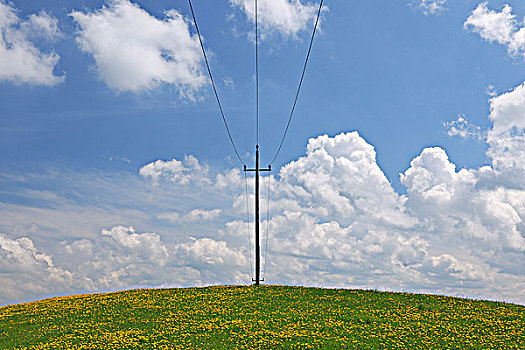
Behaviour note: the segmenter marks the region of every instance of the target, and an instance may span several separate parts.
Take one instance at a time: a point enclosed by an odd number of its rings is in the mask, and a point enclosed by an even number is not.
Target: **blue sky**
[[[270,280],[279,283],[424,291],[525,302],[523,265],[525,246],[525,185],[522,180],[524,111],[520,86],[524,81],[525,28],[522,33],[525,4],[521,1],[440,0],[326,1],[292,126],[274,167],[272,208],[269,225],[275,227],[269,250],[276,260]],[[1,3],[0,100],[0,238],[0,269],[6,286],[0,294],[1,304],[60,294],[148,286],[248,283],[250,259],[243,181],[208,81],[186,1],[16,1]],[[195,1],[194,7],[228,122],[240,153],[251,165],[255,144],[253,24],[247,0]],[[287,120],[303,64],[317,6],[315,1],[261,1],[260,86],[260,141],[263,165],[273,158]],[[306,243],[294,253],[271,247],[292,245],[303,232]],[[357,266],[380,257],[385,261],[373,271]],[[342,237],[349,245],[345,253],[329,243]],[[14,261],[28,267],[15,272],[8,268]],[[278,269],[288,263],[298,267],[287,272]],[[510,281],[506,287],[497,286],[500,280]],[[472,252],[459,249],[472,243]],[[50,282],[37,282],[45,274]]]
[[[487,86],[492,85],[501,93],[520,83],[523,62],[507,57],[504,47],[489,46],[476,35],[463,29],[463,22],[478,1],[451,1],[449,9],[436,16],[426,15],[402,2],[369,1],[327,3],[329,10],[323,14],[321,33],[317,38],[293,125],[280,159],[280,165],[302,154],[307,138],[326,133],[333,135],[343,131],[357,130],[376,147],[380,164],[390,180],[399,189],[398,173],[406,169],[411,159],[429,144],[443,146],[459,167],[478,166],[487,162],[483,143],[448,138],[441,124],[464,113],[475,125],[488,126]],[[68,14],[73,10],[101,8],[102,2],[57,1],[46,5],[45,10],[57,18],[63,35],[51,46],[46,42],[43,48],[54,49],[61,57],[55,69],[57,75],[67,74],[65,82],[51,88],[6,82],[1,84],[3,139],[2,164],[33,169],[36,161],[63,162],[77,166],[109,169],[124,165],[109,161],[110,157],[123,157],[133,162],[130,170],[157,158],[180,157],[189,153],[219,166],[232,154],[210,88],[202,88],[203,99],[197,103],[178,98],[172,86],[164,86],[139,94],[113,91],[93,74],[93,58],[79,50],[74,40],[76,24]],[[253,44],[245,38],[252,25],[225,1],[195,5],[207,48],[213,51],[212,68],[219,82],[229,77],[233,82],[234,88],[218,84],[233,134],[241,152],[254,152],[254,67]],[[311,28],[299,32],[297,40],[275,34],[261,43],[261,148],[266,152],[274,154],[288,115],[304,58]],[[139,4],[156,17],[163,18],[163,12],[172,7],[188,17],[187,2],[160,2]],[[15,3],[21,18],[42,10],[41,2],[20,1]],[[509,2],[517,13],[523,12],[523,4]],[[501,7],[502,2],[494,2],[494,7]]]

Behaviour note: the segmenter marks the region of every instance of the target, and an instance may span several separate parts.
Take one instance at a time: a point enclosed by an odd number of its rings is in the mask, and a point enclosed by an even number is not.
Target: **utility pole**
[[[246,165],[244,165],[244,172],[255,172],[255,236],[255,279],[251,278],[255,285],[259,285],[261,280],[260,277],[260,225],[259,202],[259,173],[262,171],[271,171],[271,165],[268,165],[268,169],[260,169],[259,162],[259,146],[257,143],[256,148],[256,160],[255,169],[247,169]]]

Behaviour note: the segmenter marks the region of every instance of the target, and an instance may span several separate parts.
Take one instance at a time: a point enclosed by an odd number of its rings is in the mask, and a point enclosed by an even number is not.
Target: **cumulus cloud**
[[[493,97],[497,96],[497,92],[495,91],[495,87],[492,85],[488,85],[486,90],[486,94],[489,96]]]
[[[160,237],[154,233],[146,233],[140,234],[136,233],[133,227],[116,226],[108,230],[102,230],[102,235],[111,239],[106,241],[106,243],[114,248],[113,250],[120,249],[128,252],[132,252],[139,256],[141,260],[148,260],[157,262],[161,266],[166,259],[167,253],[166,247],[160,242]],[[130,258],[129,254],[126,258]]]
[[[449,0],[415,0],[411,3],[422,11],[425,15],[435,15],[440,13],[446,10],[446,5],[448,1]]]
[[[482,293],[484,284],[502,277],[498,272],[504,265],[507,269],[524,249],[521,202],[517,198],[524,198],[525,193],[515,190],[487,189],[487,182],[492,182],[498,176],[491,167],[478,170],[457,169],[442,148],[428,148],[412,161],[410,168],[400,177],[407,190],[407,197],[395,193],[377,165],[373,148],[356,133],[346,133],[333,138],[325,136],[310,140],[307,149],[307,156],[281,169],[281,184],[275,184],[276,200],[288,199],[287,208],[282,214],[276,213],[270,221],[272,270],[283,280],[291,279],[298,284],[303,277],[318,284],[343,285],[348,284],[385,286],[392,285],[391,277],[397,276],[397,287],[422,289],[440,285],[444,293],[469,285],[471,295]],[[515,266],[506,272],[516,288],[524,279]],[[507,252],[487,264],[486,255],[495,247]],[[296,265],[299,270],[293,268],[288,272],[278,267]]]
[[[0,233],[0,279],[1,285],[0,304],[21,299],[22,298],[27,299],[43,296],[51,292],[61,292],[65,290],[71,290],[74,283],[82,284],[81,278],[79,282],[71,272],[54,266],[53,261],[51,256],[38,251],[31,239],[26,237],[17,239],[13,239],[4,234]],[[84,284],[82,288],[89,288],[89,285]]]
[[[28,20],[21,24],[22,29],[28,36],[37,37],[42,37],[47,39],[51,41],[61,36],[62,34],[58,27],[58,20],[43,10],[37,14],[33,14],[29,16]]]
[[[494,167],[483,167],[479,169],[457,169],[444,150],[438,147],[428,148],[412,161],[409,168],[401,175],[401,180],[408,190],[406,196],[396,193],[377,164],[375,150],[356,131],[331,137],[324,135],[309,140],[305,156],[284,166],[279,173],[279,179],[271,175],[272,194],[270,219],[268,223],[270,235],[269,240],[268,278],[273,282],[303,284],[306,279],[311,285],[350,286],[419,290],[521,301],[525,298],[520,289],[525,280],[516,262],[525,249],[523,218],[525,214],[525,191],[516,188],[518,179],[511,185],[508,172],[512,167],[498,170]],[[519,86],[509,97],[504,95],[492,101],[491,118],[496,129],[508,116],[505,111],[513,106],[514,101],[521,101],[516,95],[522,91]],[[235,221],[227,224],[220,236],[235,246],[247,228],[243,221]],[[227,188],[242,184],[240,174],[234,171],[212,178],[211,188]],[[246,204],[240,195],[232,205],[240,209]],[[519,113],[512,116],[520,121],[523,115]]]
[[[185,156],[183,162],[175,159],[168,161],[158,160],[142,167],[139,172],[140,175],[151,180],[156,183],[162,180],[166,180],[172,182],[180,184],[187,184],[191,182],[209,182],[207,177],[208,169],[206,166],[202,166],[196,158],[190,155],[191,156]]]
[[[269,241],[268,278],[278,283],[307,283],[315,285],[351,286],[419,290],[521,301],[525,300],[521,291],[525,278],[516,263],[525,250],[524,225],[525,206],[524,177],[514,175],[525,163],[518,164],[523,147],[519,147],[523,129],[523,86],[492,99],[490,119],[494,123],[487,141],[494,166],[477,169],[457,169],[443,149],[438,147],[427,148],[411,162],[410,166],[401,176],[401,182],[407,189],[407,195],[397,194],[377,164],[375,149],[356,132],[345,133],[332,137],[325,135],[310,139],[304,156],[280,168],[279,177],[270,176],[272,190],[271,213],[268,225],[270,234]],[[240,188],[242,183],[239,172],[230,171],[210,179],[210,188]],[[221,235],[228,242],[237,242],[247,228],[243,221],[229,222]],[[455,125],[457,134],[461,133],[460,125],[471,125],[461,116]],[[239,194],[233,205],[240,210],[246,203]],[[502,156],[494,152],[501,148]]]
[[[490,100],[492,125],[487,134],[488,152],[493,164],[475,169],[458,169],[441,147],[430,147],[423,150],[400,176],[407,194],[396,193],[377,163],[375,149],[355,131],[332,136],[322,135],[308,140],[305,154],[279,169],[278,174],[266,176],[261,181],[263,194],[271,184],[269,219],[262,222],[264,277],[272,283],[407,290],[460,295],[525,303],[525,278],[522,265],[525,248],[525,176],[524,172],[525,84]],[[52,281],[69,278],[89,290],[102,290],[141,286],[182,286],[221,283],[249,283],[253,228],[244,217],[247,201],[253,211],[253,196],[244,197],[244,177],[238,169],[216,172],[189,155],[183,160],[155,161],[141,168],[138,183],[125,190],[120,179],[101,187],[87,187],[83,193],[99,193],[94,203],[104,208],[116,206],[110,200],[121,199],[120,206],[128,210],[127,216],[115,216],[110,220],[115,222],[88,235],[71,225],[66,229],[55,223],[64,220],[56,213],[32,209],[25,218],[27,226],[6,230],[3,218],[14,217],[26,209],[0,202],[0,229],[4,232],[0,262],[6,291],[33,281],[39,294],[56,290]],[[54,223],[48,235],[66,237],[59,245],[46,247],[45,254],[38,249],[37,238],[44,235],[44,218]],[[26,197],[38,196],[38,202],[70,203],[57,195],[29,192]],[[10,269],[17,268],[38,271],[19,280]],[[249,178],[249,187],[253,189],[255,179]],[[72,285],[65,283],[65,289],[76,290]],[[264,255],[268,241],[268,255]],[[27,264],[15,263],[24,260]]]
[[[486,131],[480,127],[471,123],[465,115],[459,115],[456,120],[442,122],[443,127],[447,130],[447,135],[452,137],[456,136],[465,139],[473,139],[481,141],[486,139]]]
[[[525,119],[524,88],[522,84],[512,91],[491,99],[490,118],[493,124],[487,135],[487,142],[489,146],[487,153],[492,161],[492,167],[483,167],[479,169],[462,169],[457,171],[442,149],[436,148],[428,149],[412,161],[411,166],[401,177],[401,181],[408,187],[408,207],[418,215],[423,215],[436,227],[450,227],[456,235],[479,240],[476,245],[468,247],[467,241],[463,243],[466,249],[481,248],[476,254],[482,255],[481,251],[490,247],[516,252],[525,250],[525,232],[523,224],[524,212],[523,203],[525,199],[524,164],[524,137]],[[502,255],[502,260],[515,258],[521,253],[510,253]],[[499,258],[493,264],[508,265]],[[452,234],[445,231],[446,236]]]
[[[69,14],[78,24],[77,42],[83,51],[93,56],[98,77],[109,86],[117,91],[139,92],[152,89],[161,84],[170,84],[176,87],[179,93],[187,97],[193,98],[196,92],[205,84],[206,80],[201,71],[202,55],[197,37],[190,33],[188,23],[181,14],[174,10],[165,11],[166,19],[158,19],[135,4],[127,0],[113,0],[99,10],[83,12],[75,10]]]
[[[292,37],[296,37],[298,33],[304,30],[309,29],[315,20],[318,5],[314,3],[304,3],[300,0],[260,0],[258,3],[258,22],[263,32],[260,34],[263,36],[267,33],[275,31],[285,36]],[[253,22],[255,21],[255,3],[251,0],[230,0],[231,5],[239,9]]]
[[[281,169],[280,175],[283,186],[282,190],[288,198],[296,200],[300,207],[315,207],[317,212],[337,220],[342,223],[350,223],[359,218],[363,218],[387,222],[393,225],[410,226],[412,221],[403,214],[402,206],[405,199],[394,191],[386,177],[376,162],[376,153],[373,147],[369,144],[356,132],[337,135],[333,138],[326,135],[308,141],[306,156],[290,163]],[[282,191],[278,186],[277,191]]]
[[[61,253],[62,263],[77,274],[84,276],[90,280],[96,288],[120,288],[131,285],[174,284],[183,284],[194,283],[198,285],[211,281],[217,281],[225,279],[231,283],[237,283],[248,276],[237,271],[241,267],[246,265],[245,251],[233,249],[225,242],[207,238],[198,239],[190,237],[184,242],[175,244],[162,241],[159,235],[155,233],[137,233],[133,227],[126,227],[118,225],[108,230],[102,230],[101,235],[93,239],[83,239],[70,242],[62,242]]]
[[[217,219],[220,214],[221,214],[222,210],[220,209],[207,210],[201,209],[194,209],[188,213],[182,214],[175,212],[170,212],[159,214],[157,218],[168,221],[174,223],[190,223],[211,221]]]
[[[512,91],[493,98],[490,103],[491,111],[490,118],[493,123],[493,127],[489,130],[488,134],[487,141],[490,146],[488,154],[492,159],[493,164],[496,169],[504,169],[508,172],[515,172],[525,176],[525,83],[512,90]]]
[[[35,40],[40,38],[51,40],[60,35],[56,19],[44,11],[30,15],[28,19],[24,20],[18,17],[17,9],[8,3],[0,0],[0,80],[9,81],[17,84],[24,83],[32,85],[43,85],[52,86],[64,81],[66,77],[54,75],[54,70],[60,58],[58,54],[53,51],[46,53],[42,52],[36,45]]]
[[[424,149],[420,155],[411,161],[409,170],[408,168],[404,174],[401,174],[401,182],[408,188],[410,200],[421,202],[430,202],[432,206],[449,203],[456,195],[458,191],[471,191],[476,182],[473,172],[463,169],[456,173],[456,166],[450,162],[445,151],[438,147]]]
[[[153,269],[160,269],[169,261],[168,249],[156,233],[137,233],[133,227],[126,227],[118,225],[108,230],[103,229],[98,237],[91,239],[82,239],[69,242],[63,242],[59,250],[60,262],[70,270],[87,278],[97,289],[119,288],[126,284],[139,285],[146,279],[151,278]]]
[[[525,27],[516,20],[516,16],[512,12],[512,7],[505,4],[501,11],[488,9],[488,3],[484,2],[479,5],[470,15],[464,24],[465,29],[469,29],[478,34],[484,39],[490,42],[495,42],[507,46],[510,54],[517,55],[525,55]]]
[[[212,270],[219,271],[224,268],[228,269],[237,268],[245,266],[248,262],[243,252],[237,251],[229,247],[225,241],[216,241],[210,238],[196,239],[190,237],[191,241],[190,243],[180,244],[175,247],[178,258],[184,261],[194,267],[212,267]]]

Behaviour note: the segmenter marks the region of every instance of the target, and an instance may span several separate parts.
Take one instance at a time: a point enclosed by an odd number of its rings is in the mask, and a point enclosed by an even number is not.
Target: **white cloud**
[[[4,256],[1,262],[3,263],[2,270],[4,271],[9,268],[15,270],[27,270],[31,267],[37,265],[48,267],[54,267],[50,256],[43,254],[39,254],[35,248],[33,242],[27,238],[22,238],[15,240],[9,238],[2,234],[0,234],[0,247]]]
[[[292,37],[296,37],[298,33],[304,30],[310,30],[315,20],[318,6],[314,3],[304,3],[300,0],[260,0],[258,3],[258,22],[262,30],[261,36],[264,37],[265,33],[275,31],[280,33],[285,36]],[[238,8],[253,22],[255,21],[255,3],[251,0],[230,0],[231,5]]]
[[[157,218],[168,221],[174,223],[191,223],[211,221],[217,219],[220,214],[223,213],[221,209],[206,210],[202,209],[195,209],[182,215],[176,212],[169,212],[163,213],[158,215]]]
[[[8,3],[0,2],[0,80],[10,81],[17,84],[24,83],[32,85],[43,85],[52,86],[64,81],[66,77],[54,75],[54,70],[60,58],[58,54],[52,51],[48,53],[44,53],[38,49],[32,39],[42,37],[49,40],[56,38],[60,34],[57,24],[57,20],[43,11],[38,14],[33,14],[26,20],[20,19],[17,14],[17,10]]]
[[[453,199],[457,196],[458,191],[467,193],[472,190],[476,182],[474,174],[470,171],[463,169],[456,173],[456,166],[450,162],[447,155],[444,150],[438,147],[432,148],[425,148],[420,155],[410,162],[410,168],[403,174],[401,174],[401,182],[407,187],[410,200],[422,203],[429,203],[432,207],[444,205],[449,205]]]
[[[490,102],[491,111],[490,118],[493,123],[492,133],[500,135],[514,130],[518,131],[525,128],[525,83],[520,85],[511,91],[494,98]]]
[[[121,288],[125,285],[143,285],[145,280],[151,279],[158,283],[164,277],[161,273],[169,258],[169,250],[156,233],[138,233],[131,227],[126,227],[118,225],[108,230],[103,229],[100,235],[90,239],[82,239],[69,242],[64,241],[57,251],[60,263],[77,274],[84,276],[92,282],[95,289]],[[160,276],[153,277],[155,269]]]
[[[487,139],[492,165],[474,169],[458,169],[441,147],[425,148],[400,176],[407,194],[399,194],[394,190],[377,163],[375,149],[355,131],[332,136],[323,135],[309,140],[305,155],[281,168],[278,175],[263,178],[261,193],[265,193],[268,180],[272,185],[269,222],[262,222],[262,247],[265,252],[266,224],[269,231],[265,278],[271,283],[388,289],[463,295],[525,303],[525,275],[521,264],[525,250],[525,189],[523,133],[525,125],[525,85],[491,99],[491,124]],[[22,196],[31,208],[0,203],[0,230],[6,232],[0,260],[5,281],[0,286],[11,301],[21,297],[9,293],[30,280],[40,295],[56,291],[55,284],[40,277],[50,275],[51,264],[89,291],[140,286],[196,285],[220,283],[249,283],[252,225],[245,221],[244,179],[237,168],[218,173],[189,155],[182,160],[157,161],[144,166],[138,179],[116,176],[101,180],[100,175],[70,174],[68,182],[61,178],[55,180],[61,189],[60,195],[51,191],[22,191],[8,182],[1,187],[14,190],[13,195]],[[16,245],[26,248],[16,256],[27,256],[37,274],[29,274],[21,283],[9,270]],[[33,178],[19,180],[31,188],[36,186]],[[76,291],[74,284],[64,283],[63,289]],[[64,188],[73,187],[72,195],[64,197]],[[46,253],[37,259],[40,245]],[[6,177],[0,176],[0,181],[16,181]],[[252,210],[253,195],[248,198]],[[255,183],[249,178],[250,190]]]
[[[223,78],[223,83],[225,87],[231,89],[235,88],[235,84],[234,80],[230,77],[225,77],[227,78]]]
[[[438,233],[442,241],[453,240],[456,247],[462,246],[473,254],[482,256],[485,249],[495,248],[521,251],[525,250],[525,240],[522,226],[524,191],[512,187],[506,188],[500,185],[500,173],[489,167],[483,167],[477,170],[467,169],[456,170],[455,165],[450,162],[444,150],[438,147],[425,149],[422,154],[413,160],[410,167],[401,177],[401,182],[407,187],[408,195],[407,207],[421,220],[425,218],[425,230]],[[509,254],[508,259],[514,254]]]
[[[308,140],[306,156],[290,163],[281,169],[280,173],[283,189],[278,188],[275,190],[285,192],[285,198],[296,200],[299,206],[304,208],[313,207],[320,213],[327,217],[333,218],[344,224],[350,223],[357,219],[378,220],[401,226],[410,226],[413,222],[404,215],[402,209],[404,198],[395,193],[386,177],[376,162],[376,154],[374,148],[361,138],[357,132],[338,135],[332,138],[326,135]]]
[[[197,239],[191,238],[191,243],[182,244],[175,246],[176,254],[179,254],[178,258],[182,259],[185,263],[190,264],[194,267],[205,267],[210,268],[215,271],[219,271],[223,269],[227,269],[231,271],[233,269],[246,266],[248,262],[244,254],[229,247],[225,241],[216,241],[210,238]]]
[[[201,166],[198,160],[194,156],[186,156],[182,162],[175,159],[168,161],[158,160],[142,167],[139,172],[141,176],[151,179],[155,184],[161,180],[166,180],[180,184],[187,184],[191,182],[210,182],[207,178],[208,170],[207,166]]]
[[[107,243],[114,248],[133,252],[138,255],[141,259],[153,261],[161,265],[163,264],[167,256],[167,249],[160,241],[160,237],[154,233],[147,233],[139,234],[131,227],[116,226],[108,230],[102,230],[102,235],[112,239]]]
[[[488,153],[492,160],[493,164],[496,169],[505,169],[525,176],[525,83],[516,88],[512,91],[493,98],[490,103],[491,111],[490,118],[493,123],[493,127],[489,130],[488,134],[487,141],[490,146]]]
[[[58,27],[58,20],[42,10],[40,13],[30,15],[28,21],[21,23],[22,30],[29,36],[38,37],[43,37],[51,41],[62,35],[62,34]]]
[[[448,1],[449,0],[413,0],[413,4],[418,8],[426,15],[435,15],[440,13],[446,10],[446,5]]]
[[[477,140],[482,141],[486,140],[486,131],[480,127],[471,123],[465,115],[459,115],[456,120],[443,122],[443,126],[447,131],[447,135],[452,137],[457,136],[462,138],[467,139],[471,138]]]
[[[62,258],[61,262],[76,274],[84,276],[93,283],[94,288],[103,289],[109,288],[114,289],[132,285],[139,286],[157,284],[191,284],[200,285],[212,281],[220,281],[225,279],[231,283],[238,283],[249,276],[238,271],[240,267],[246,266],[247,262],[243,251],[231,248],[226,242],[207,238],[198,239],[190,237],[184,242],[175,244],[163,242],[157,233],[138,233],[131,227],[116,226],[108,230],[103,230],[101,235],[93,239],[85,239],[62,243],[60,254]]]
[[[70,14],[79,26],[77,41],[81,49],[93,56],[99,78],[112,88],[118,91],[139,92],[152,89],[163,83],[174,85],[183,96],[194,98],[195,93],[207,82],[201,71],[202,55],[197,37],[190,34],[188,22],[176,10],[170,10],[165,13],[166,17],[163,21],[158,19],[128,0],[113,0],[97,11],[87,12],[74,11]]]
[[[495,91],[495,87],[492,85],[488,85],[486,91],[487,95],[493,97],[497,96],[497,92]]]
[[[54,266],[51,256],[40,252],[36,249],[32,240],[27,238],[12,239],[5,235],[0,233],[0,281],[1,285],[0,304],[24,298],[24,299],[37,298],[52,292],[59,292],[71,289],[75,283],[83,284],[81,288],[88,288],[91,286],[81,283],[84,281],[78,280],[70,272]]]
[[[490,10],[487,6],[489,3],[485,2],[479,5],[470,15],[464,24],[465,29],[470,29],[481,36],[484,39],[490,42],[495,42],[507,46],[510,53],[514,55],[525,55],[525,28],[516,20],[516,16],[512,12],[512,8],[508,5],[504,5],[501,11]]]

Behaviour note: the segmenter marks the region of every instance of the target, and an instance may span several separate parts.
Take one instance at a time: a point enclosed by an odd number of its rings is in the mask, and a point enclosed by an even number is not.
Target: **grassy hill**
[[[525,349],[525,307],[503,303],[469,300],[440,296],[353,290],[338,290],[277,286],[228,286],[200,288],[136,290],[103,294],[94,294],[55,298],[0,308],[0,349],[142,349],[248,349],[252,348],[275,349],[295,348],[300,349],[374,349],[397,348],[420,349],[505,349]]]

